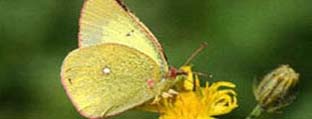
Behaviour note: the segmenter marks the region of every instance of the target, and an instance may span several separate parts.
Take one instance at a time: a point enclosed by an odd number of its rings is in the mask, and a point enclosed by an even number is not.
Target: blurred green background
[[[126,0],[127,5],[155,34],[164,48],[169,59],[169,63],[174,66],[180,66],[192,52],[196,48],[204,41],[208,42],[208,48],[193,61],[195,71],[208,72],[214,75],[213,81],[222,80],[231,81],[237,84],[238,97],[240,106],[230,114],[218,118],[224,119],[239,119],[247,115],[256,104],[252,92],[252,80],[261,78],[265,74],[281,64],[290,64],[295,70],[301,74],[297,100],[291,105],[283,110],[283,113],[272,115],[268,114],[264,116],[273,119],[312,119],[312,85],[312,62],[312,0],[306,0],[221,0]],[[78,17],[84,0],[0,0],[0,119],[83,119],[74,109],[67,98],[61,85],[59,73],[62,62],[67,53],[77,47]],[[116,117],[116,119],[136,118],[147,119],[157,118],[156,114],[134,111],[130,111]]]

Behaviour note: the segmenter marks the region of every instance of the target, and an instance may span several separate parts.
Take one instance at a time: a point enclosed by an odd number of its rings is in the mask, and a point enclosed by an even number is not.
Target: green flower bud
[[[295,98],[294,93],[294,89],[299,79],[299,74],[295,72],[292,68],[287,65],[282,65],[265,76],[263,79],[255,89],[254,91],[256,99],[261,107],[268,112],[273,112],[292,103]]]

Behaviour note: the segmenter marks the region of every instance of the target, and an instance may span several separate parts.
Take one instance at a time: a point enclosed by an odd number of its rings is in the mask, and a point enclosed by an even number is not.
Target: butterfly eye
[[[103,70],[102,70],[105,75],[107,75],[111,73],[111,69],[107,67],[104,67]]]

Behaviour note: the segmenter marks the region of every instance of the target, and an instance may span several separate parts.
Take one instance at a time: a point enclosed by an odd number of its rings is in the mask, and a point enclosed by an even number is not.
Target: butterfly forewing
[[[82,11],[80,20],[79,45],[80,47],[84,47],[89,46],[106,43],[115,43],[122,44],[127,46],[138,50],[142,52],[153,59],[162,68],[162,72],[167,72],[168,68],[166,60],[164,54],[160,45],[157,40],[151,32],[126,8],[122,4],[119,0],[87,0],[84,5]]]

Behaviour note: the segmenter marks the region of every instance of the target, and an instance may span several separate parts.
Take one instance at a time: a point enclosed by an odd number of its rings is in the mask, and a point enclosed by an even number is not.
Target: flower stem
[[[256,119],[257,118],[262,114],[263,110],[259,104],[255,107],[254,108],[252,111],[245,119]]]

